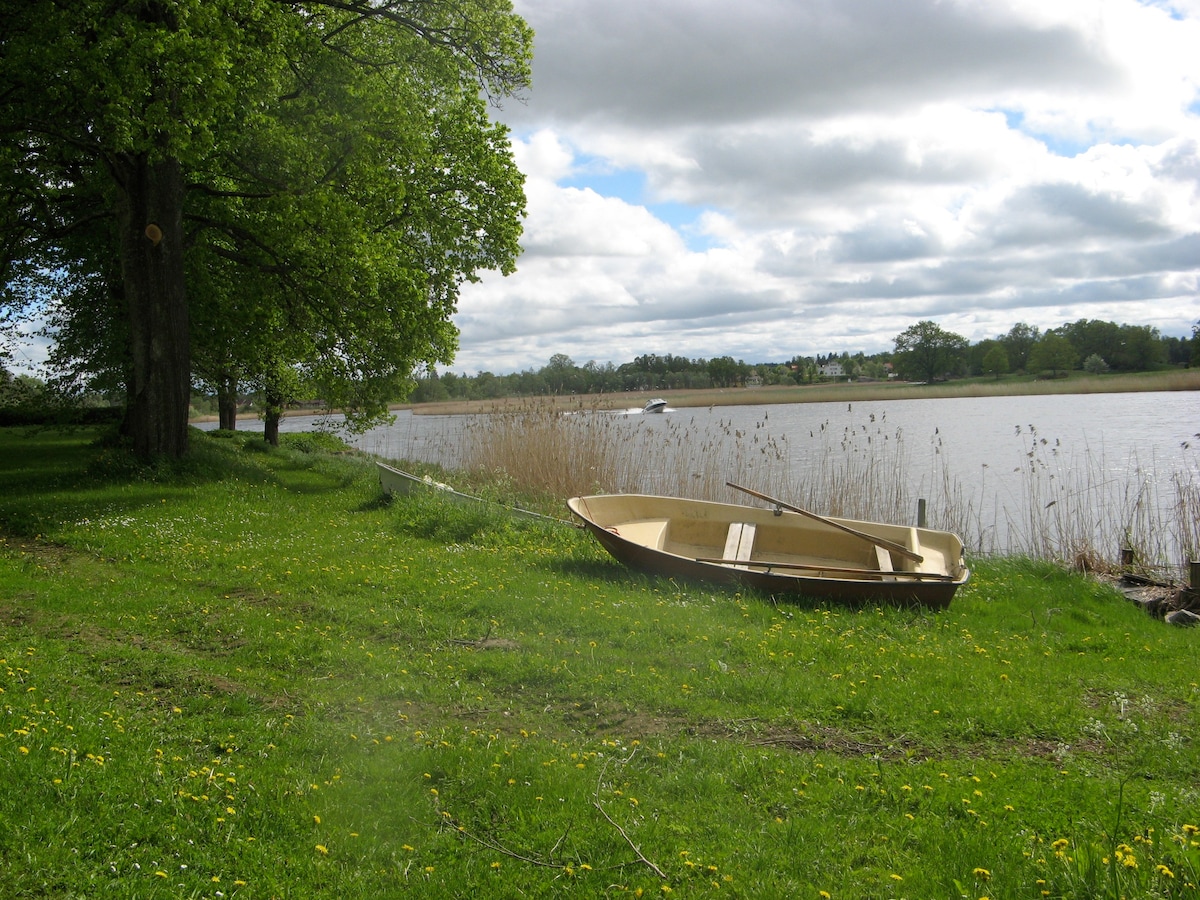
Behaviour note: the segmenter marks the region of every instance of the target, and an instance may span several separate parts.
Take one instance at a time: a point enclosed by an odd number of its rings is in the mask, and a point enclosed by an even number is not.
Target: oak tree
[[[1031,370],[1042,372],[1049,371],[1054,377],[1058,377],[1060,371],[1067,371],[1073,368],[1079,358],[1079,354],[1074,348],[1069,340],[1057,331],[1051,330],[1043,334],[1030,353],[1029,365]]]
[[[967,347],[966,338],[945,330],[932,321],[924,320],[911,326],[894,338],[896,361],[904,371],[910,375],[914,374],[927,382],[935,381],[955,369]]]
[[[505,131],[487,117],[487,99],[513,95],[528,83],[531,32],[504,0],[79,0],[0,0],[0,133],[4,138],[0,166],[0,280],[7,288],[6,304],[47,302],[20,289],[23,273],[72,272],[90,287],[60,293],[59,325],[73,359],[125,382],[125,428],[140,456],[184,454],[194,349],[205,378],[249,377],[284,363],[323,386],[327,400],[367,417],[379,413],[387,393],[402,389],[420,362],[450,360],[457,338],[450,320],[461,284],[484,268],[512,271],[525,201]]]

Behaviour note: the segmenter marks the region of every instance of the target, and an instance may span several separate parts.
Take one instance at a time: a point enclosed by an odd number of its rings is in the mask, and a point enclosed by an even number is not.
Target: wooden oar
[[[727,486],[739,490],[782,508],[816,520],[830,527],[869,542],[918,563],[924,562],[924,557],[902,545],[852,528],[815,513],[787,503],[752,489],[727,481]]]
[[[780,562],[774,562],[766,560],[746,560],[700,557],[695,561],[700,562],[743,567],[755,567],[768,569],[785,569],[888,578],[896,577],[945,581],[955,581],[955,576],[940,573],[901,571],[890,571],[874,569]]]

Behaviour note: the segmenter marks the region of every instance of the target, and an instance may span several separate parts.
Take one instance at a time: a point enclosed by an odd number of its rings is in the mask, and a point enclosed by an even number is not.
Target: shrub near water
[[[232,897],[537,896],[1196,897],[1200,865],[1195,636],[1151,621],[1109,590],[1039,563],[984,560],[946,613],[803,606],[636,576],[609,561],[581,532],[551,524],[492,519],[430,539],[428,499],[383,502],[369,462],[289,449],[248,453],[256,438],[196,436],[197,460],[180,470],[104,476],[104,455],[75,436],[22,436],[0,433],[0,768],[0,893],[4,896]]]

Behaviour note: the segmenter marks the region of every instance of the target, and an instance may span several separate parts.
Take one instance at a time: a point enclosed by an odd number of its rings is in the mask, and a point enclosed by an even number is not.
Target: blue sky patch
[[[1016,110],[999,109],[1005,116],[1008,127],[1012,130],[1018,131],[1042,142],[1052,154],[1066,158],[1072,158],[1087,150],[1097,142],[1095,140],[1081,141],[1037,131],[1026,125],[1024,113]]]
[[[700,219],[707,208],[672,201],[654,202],[648,196],[646,173],[631,169],[615,170],[607,167],[603,160],[591,156],[580,159],[573,175],[559,182],[562,187],[589,188],[602,196],[616,198],[632,205],[644,207],[657,218],[673,228],[682,237],[690,251],[699,252],[712,248],[717,243],[700,229]]]

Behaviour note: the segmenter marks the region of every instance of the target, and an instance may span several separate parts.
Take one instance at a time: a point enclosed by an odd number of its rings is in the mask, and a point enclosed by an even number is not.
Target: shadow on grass
[[[626,583],[636,582],[642,585],[654,584],[655,580],[635,572],[617,563],[600,559],[565,559],[550,563],[548,568],[562,575],[592,579],[612,583]]]
[[[93,426],[0,427],[0,532],[19,537],[37,537],[64,523],[90,518],[128,513],[180,497],[197,485],[228,482],[237,486],[273,484],[293,493],[316,494],[340,491],[361,476],[360,470],[331,462],[324,439],[273,448],[254,435],[240,433],[191,431],[191,451],[186,458],[148,463],[135,458],[113,428]]]

